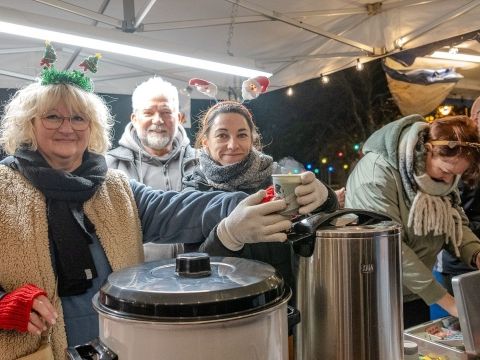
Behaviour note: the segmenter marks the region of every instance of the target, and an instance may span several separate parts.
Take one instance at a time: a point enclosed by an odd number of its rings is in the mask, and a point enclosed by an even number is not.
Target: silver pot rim
[[[176,267],[179,259],[167,259],[141,264],[112,273],[93,300],[94,308],[100,313],[127,319],[176,322],[181,321],[208,321],[241,316],[267,309],[289,299],[292,293],[275,268],[262,262],[240,258],[224,257],[212,257],[209,265],[211,270],[206,276],[184,276]],[[204,257],[192,256],[196,260],[205,261],[206,254],[198,254]],[[194,268],[198,264],[189,264]]]
[[[262,315],[275,310],[288,302],[292,295],[290,288],[278,301],[271,303],[267,306],[260,308],[256,308],[249,311],[226,314],[207,317],[187,317],[189,318],[181,317],[164,317],[144,316],[124,313],[110,309],[101,304],[99,300],[99,292],[92,298],[93,307],[100,315],[110,319],[125,322],[129,322],[137,324],[159,324],[159,323],[178,326],[190,324],[203,324],[220,323],[235,320],[245,319]]]

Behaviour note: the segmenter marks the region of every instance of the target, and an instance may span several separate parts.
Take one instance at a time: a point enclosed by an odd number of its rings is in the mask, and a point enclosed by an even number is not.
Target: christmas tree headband
[[[258,76],[244,81],[242,84],[242,94],[243,102],[246,100],[251,100],[256,98],[260,95],[266,92],[269,85],[269,81],[267,77],[263,76]],[[206,80],[201,79],[197,78],[189,79],[189,85],[193,87],[202,94],[206,95],[215,99],[218,91],[217,86],[213,83]]]
[[[40,74],[41,85],[60,84],[67,84],[76,86],[88,92],[93,92],[94,87],[91,79],[82,72],[77,70],[67,71],[63,71],[56,69],[53,65],[57,58],[55,50],[49,41],[45,41],[46,46],[45,51],[40,63],[43,68],[41,75]],[[88,70],[96,74],[98,58],[102,58],[100,54],[96,54],[88,57],[78,65],[83,68],[84,72]]]

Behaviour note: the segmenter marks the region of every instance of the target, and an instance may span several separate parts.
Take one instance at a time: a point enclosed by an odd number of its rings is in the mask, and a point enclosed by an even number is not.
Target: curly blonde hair
[[[0,145],[8,155],[14,154],[16,150],[22,147],[26,147],[33,151],[37,151],[37,142],[33,130],[33,120],[50,110],[58,104],[63,103],[70,112],[84,114],[90,121],[91,134],[88,146],[89,151],[104,155],[111,145],[111,131],[114,121],[107,105],[101,97],[93,93],[87,92],[73,85],[63,84],[42,85],[37,81],[17,91],[5,107],[0,126]]]

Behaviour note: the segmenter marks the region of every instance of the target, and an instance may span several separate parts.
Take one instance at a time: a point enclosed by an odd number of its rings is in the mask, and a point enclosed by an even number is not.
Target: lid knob
[[[210,258],[207,253],[192,252],[194,253],[190,253],[178,254],[176,258],[176,272],[179,276],[184,277],[206,277],[211,275]]]

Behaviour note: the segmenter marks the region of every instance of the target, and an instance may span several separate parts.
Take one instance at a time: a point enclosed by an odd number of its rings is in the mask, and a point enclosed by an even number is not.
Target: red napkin
[[[264,190],[266,190],[266,194],[262,200],[261,202],[264,203],[268,202],[274,199],[275,197],[274,189],[273,185],[270,185],[269,187]]]

